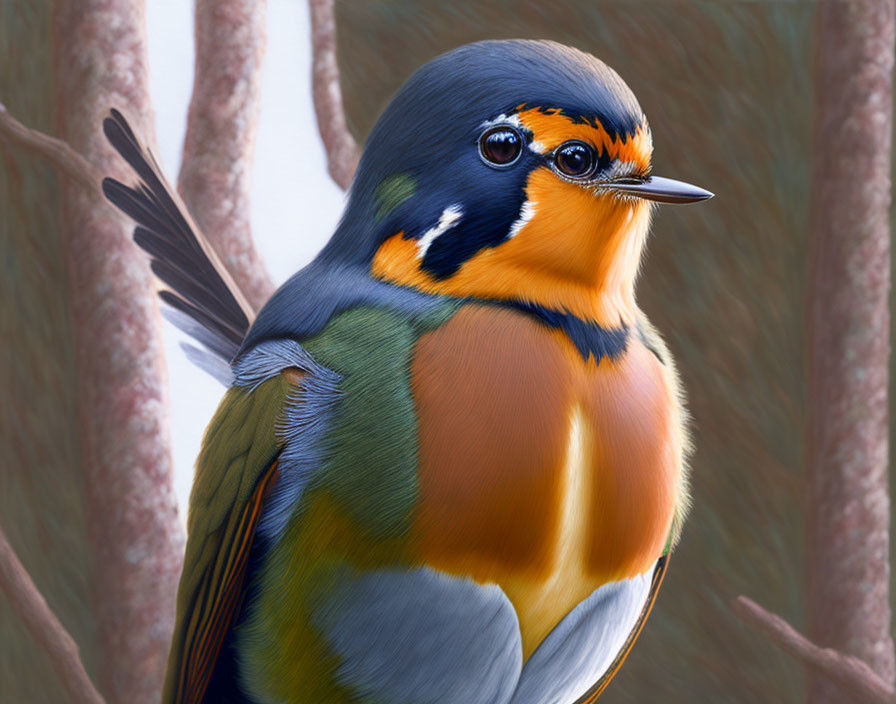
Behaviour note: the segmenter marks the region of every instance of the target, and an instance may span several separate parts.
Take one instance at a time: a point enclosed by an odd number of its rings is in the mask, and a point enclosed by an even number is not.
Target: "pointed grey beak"
[[[699,187],[684,182],[657,176],[652,176],[645,179],[621,179],[600,184],[601,187],[663,203],[682,204],[701,201],[714,197],[713,193]]]

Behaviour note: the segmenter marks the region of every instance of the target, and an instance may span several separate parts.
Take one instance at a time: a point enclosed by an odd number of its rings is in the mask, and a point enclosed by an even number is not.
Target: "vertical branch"
[[[359,149],[347,126],[342,98],[336,49],[335,21],[333,9],[333,0],[309,0],[312,41],[312,80],[314,105],[319,131],[326,150],[330,175],[341,188],[347,189],[350,184],[359,160]]]
[[[250,222],[250,180],[259,108],[261,70],[266,41],[265,0],[197,0],[195,19],[196,54],[194,83],[178,187],[192,215],[251,305],[258,310],[272,294],[274,285],[253,243]]]
[[[89,575],[97,637],[100,688],[111,702],[158,703],[173,622],[176,587],[182,559],[183,541],[172,483],[172,465],[167,420],[167,382],[155,295],[145,259],[130,239],[124,223],[94,192],[87,192],[79,184],[66,184],[63,193],[63,217],[72,338],[76,369],[76,412],[86,517],[92,557]],[[59,133],[101,173],[127,178],[123,163],[106,143],[99,125],[111,105],[131,114],[142,134],[151,134],[152,115],[148,87],[143,0],[82,0],[62,3],[55,19]]]
[[[808,299],[808,345],[809,351],[807,457],[809,493],[808,539],[809,543],[809,634],[813,641],[862,659],[889,685],[894,680],[894,647],[890,632],[889,580],[888,415],[887,407],[890,261],[889,217],[894,5],[891,0],[855,0],[819,3],[817,11],[815,158],[812,174],[811,263]],[[811,702],[838,702],[844,699],[830,679],[816,676],[810,683]]]

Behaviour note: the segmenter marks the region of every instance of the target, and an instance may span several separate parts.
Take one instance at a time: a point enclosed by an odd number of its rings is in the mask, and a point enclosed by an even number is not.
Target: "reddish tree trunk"
[[[887,394],[889,343],[888,293],[890,281],[889,227],[892,82],[894,39],[894,4],[885,0],[852,0],[819,3],[817,16],[815,161],[812,172],[811,261],[808,306],[808,428],[807,435],[809,576],[808,617],[810,639],[863,660],[888,684],[894,680],[894,648],[890,634],[889,575],[888,420]],[[831,680],[814,676],[809,686],[812,703],[841,702],[847,700]]]
[[[167,381],[154,290],[146,260],[129,238],[130,226],[98,197],[76,184],[66,184],[63,207],[77,390],[77,418],[88,530],[94,556],[89,575],[98,637],[99,687],[110,702],[151,703],[158,702],[173,621],[175,594],[182,559],[183,539],[172,486],[172,464],[167,423]],[[72,0],[64,5],[56,17],[59,134],[103,173],[130,180],[126,167],[108,146],[99,127],[111,105],[125,111],[143,136],[151,135],[152,115],[148,91],[144,6],[142,0]]]
[[[250,222],[250,179],[258,115],[262,60],[266,41],[264,0],[197,0],[195,23],[196,53],[194,85],[189,112],[183,159],[178,185],[187,207],[252,307],[257,311],[273,293],[274,285],[253,243]]]

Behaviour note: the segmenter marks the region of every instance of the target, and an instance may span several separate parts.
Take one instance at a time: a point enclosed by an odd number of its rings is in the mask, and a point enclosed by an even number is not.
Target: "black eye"
[[[480,153],[484,160],[493,165],[506,166],[514,162],[519,156],[522,150],[522,138],[516,130],[508,126],[500,126],[488,129],[481,136],[479,140]]]
[[[580,178],[590,175],[594,166],[595,158],[593,149],[585,143],[579,142],[569,142],[560,146],[555,153],[554,159],[556,167],[562,174],[574,178]]]

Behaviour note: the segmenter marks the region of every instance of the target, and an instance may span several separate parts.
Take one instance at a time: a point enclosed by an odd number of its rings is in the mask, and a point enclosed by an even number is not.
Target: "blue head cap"
[[[486,124],[499,118],[510,121],[521,108],[559,111],[574,121],[598,123],[610,139],[625,140],[646,122],[633,94],[615,72],[590,55],[550,41],[513,40],[474,42],[438,57],[416,71],[395,96],[370,133],[339,228],[316,260],[286,283],[263,308],[244,343],[243,350],[266,338],[290,337],[301,340],[319,331],[334,314],[356,305],[367,304],[418,312],[438,305],[438,299],[412,289],[379,281],[371,277],[371,264],[380,245],[398,232],[421,243],[446,216],[456,216],[449,230],[437,238],[420,261],[421,267],[436,278],[447,278],[478,251],[506,241],[526,199],[525,191],[528,174],[546,162],[531,140],[511,168],[493,168],[484,163],[479,152],[479,139]]]

